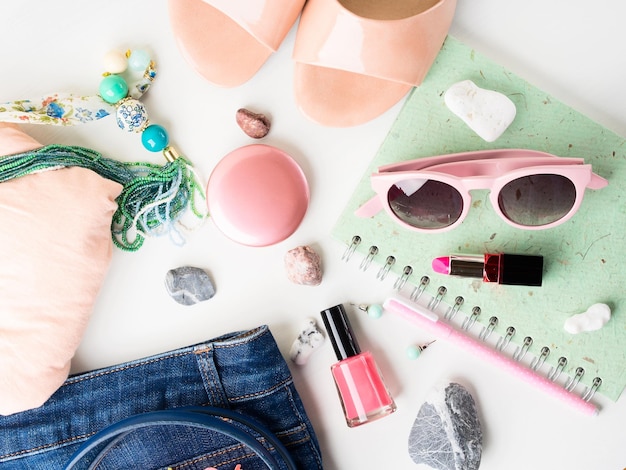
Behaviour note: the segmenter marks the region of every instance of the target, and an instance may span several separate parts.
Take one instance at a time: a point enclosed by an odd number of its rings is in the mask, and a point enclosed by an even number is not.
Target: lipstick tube
[[[490,282],[507,285],[541,286],[543,271],[543,257],[531,255],[499,254],[487,254],[483,255],[454,255],[433,259],[432,266],[434,271],[441,274],[475,278],[479,278],[486,282]]]
[[[343,409],[347,425],[352,428],[386,416],[394,412],[397,407],[384,382],[374,358],[370,352],[361,352],[343,305],[340,304],[320,312],[334,350],[339,361],[331,366],[331,371]]]

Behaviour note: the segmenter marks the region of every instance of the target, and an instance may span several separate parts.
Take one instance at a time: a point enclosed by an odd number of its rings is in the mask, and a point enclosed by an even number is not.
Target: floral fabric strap
[[[62,94],[56,93],[39,99],[33,99],[20,100],[0,104],[0,121],[27,124],[42,124],[68,126],[90,122],[100,119],[115,113],[115,107],[107,103],[99,96],[78,96],[71,94]]]
[[[82,96],[69,93],[53,93],[38,99],[26,99],[3,103],[0,103],[0,121],[27,124],[39,124],[68,126],[92,122],[116,113],[116,106],[106,102],[100,95]],[[147,91],[156,77],[157,73],[154,62],[150,62],[142,75],[129,86],[129,96],[138,100]]]

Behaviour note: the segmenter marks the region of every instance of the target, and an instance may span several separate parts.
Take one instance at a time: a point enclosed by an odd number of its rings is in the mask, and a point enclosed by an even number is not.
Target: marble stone
[[[324,343],[325,339],[322,333],[320,332],[314,319],[308,318],[305,323],[302,330],[294,341],[290,351],[290,357],[291,361],[299,365],[305,365],[312,353],[320,347]]]
[[[568,318],[564,325],[564,330],[571,334],[577,334],[583,332],[588,332],[600,329],[611,319],[611,309],[607,304],[601,303],[597,303],[590,306],[585,312],[574,315]]]
[[[512,122],[516,115],[516,108],[514,103],[504,94],[491,90],[480,88],[470,80],[465,80],[452,85],[445,93],[444,100],[446,106],[484,140],[488,142],[492,142],[499,138]]]
[[[211,298],[215,295],[215,288],[208,274],[200,268],[188,266],[185,266],[169,270],[165,278],[165,285],[168,293],[177,303],[188,306],[196,304],[207,300]]]
[[[284,261],[288,279],[294,283],[302,285],[312,286],[316,286],[320,284],[322,280],[322,275],[321,260],[318,254],[309,246],[300,246],[286,252]]]
[[[442,387],[437,387],[429,395],[419,410],[409,436],[409,453],[413,461],[417,464],[425,464],[436,470],[475,470],[479,468],[482,454],[482,431],[473,397],[463,386],[457,383],[449,383]]]

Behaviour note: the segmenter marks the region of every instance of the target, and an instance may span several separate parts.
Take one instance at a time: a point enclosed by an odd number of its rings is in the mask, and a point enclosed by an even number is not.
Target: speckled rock
[[[240,128],[250,137],[257,139],[263,138],[268,134],[271,126],[271,122],[264,114],[256,113],[244,108],[239,108],[236,113],[236,121]]]
[[[413,461],[417,464],[425,464],[436,470],[477,470],[480,465],[482,450],[482,431],[473,397],[463,386],[457,383],[449,383],[445,387],[433,389],[421,407],[409,435],[409,453]]]
[[[322,274],[321,261],[319,256],[313,249],[308,246],[299,246],[287,252],[285,256],[285,267],[288,279],[294,283],[302,285],[312,286],[316,286],[320,284],[322,280]]]
[[[171,269],[166,275],[165,282],[166,289],[169,295],[178,303],[186,306],[193,305],[211,298],[215,295],[215,288],[208,274],[200,268],[188,266]]]
[[[292,344],[289,355],[291,360],[296,364],[301,365],[305,365],[311,355],[316,350],[324,343],[325,339],[322,333],[320,332],[314,319],[308,318],[303,326],[302,330]]]

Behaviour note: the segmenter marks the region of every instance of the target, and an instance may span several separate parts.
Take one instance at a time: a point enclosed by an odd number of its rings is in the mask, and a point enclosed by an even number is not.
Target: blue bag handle
[[[83,463],[85,456],[103,444],[108,444],[92,460],[89,468],[95,468],[108,451],[112,447],[132,431],[157,425],[183,425],[218,432],[228,436],[246,445],[267,465],[270,470],[280,470],[279,464],[273,455],[251,434],[231,424],[227,420],[235,421],[253,430],[263,436],[276,450],[285,466],[289,470],[296,470],[296,466],[286,448],[271,431],[261,424],[238,413],[229,410],[213,407],[187,407],[174,410],[163,410],[144,413],[127,418],[105,428],[86,441],[74,454],[66,465],[64,470],[73,470],[79,463]]]

